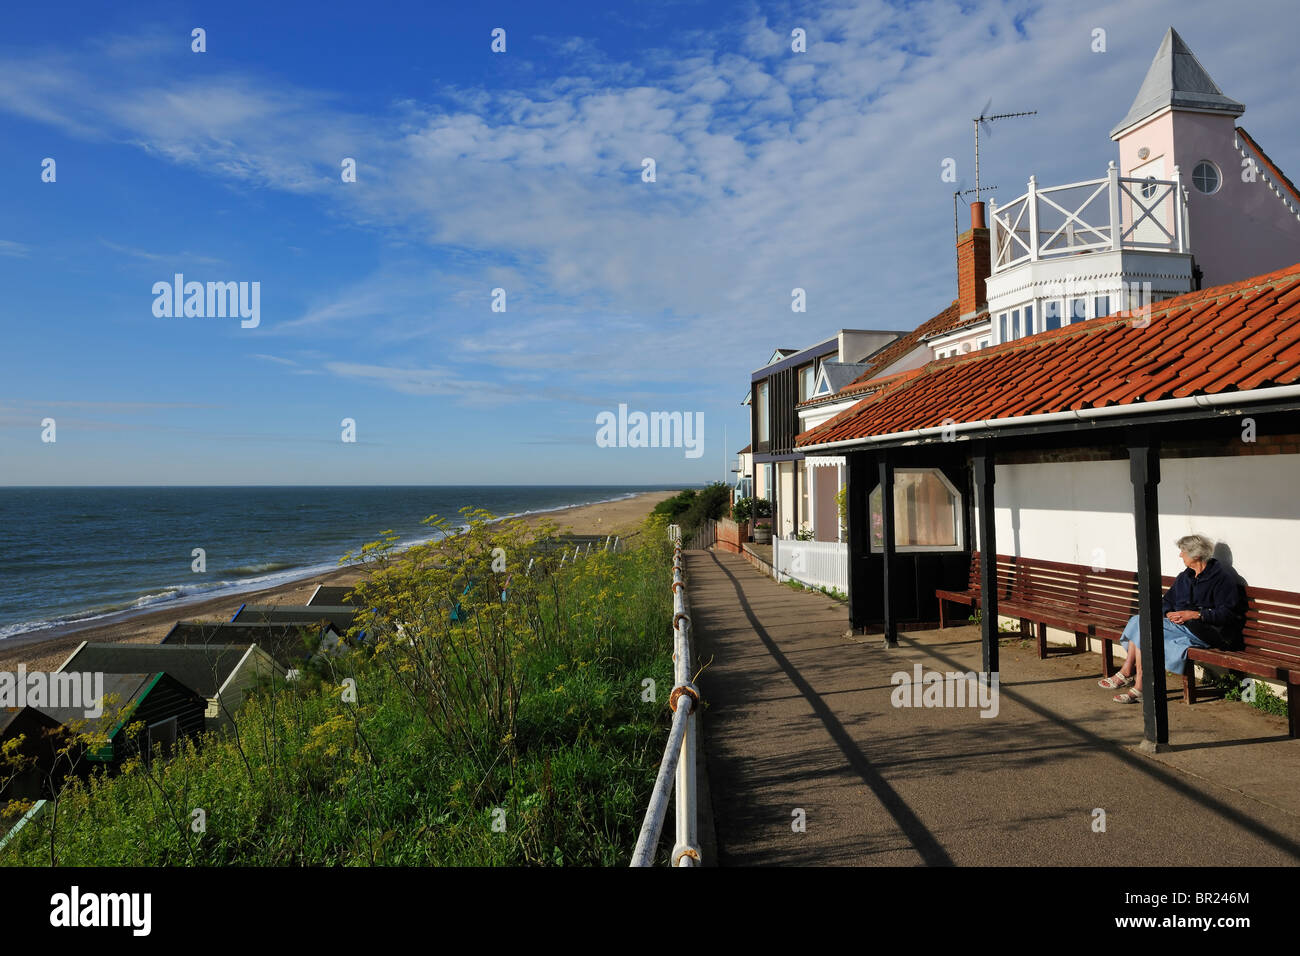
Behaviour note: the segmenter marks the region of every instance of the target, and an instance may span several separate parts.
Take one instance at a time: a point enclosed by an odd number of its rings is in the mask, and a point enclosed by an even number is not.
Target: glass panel
[[[1110,304],[1110,297],[1107,295],[1094,297],[1094,313],[1095,317],[1107,316],[1111,313]]]
[[[1044,331],[1049,330],[1061,328],[1061,303],[1058,301],[1049,301],[1045,303],[1044,320]]]
[[[894,489],[895,547],[958,547],[957,509],[960,501],[934,469],[896,471]],[[871,549],[879,552],[883,545],[883,518],[880,489],[879,483],[869,495]]]
[[[1024,335],[1020,318],[1021,314],[1019,309],[1011,310],[1011,319],[1010,323],[1012,332],[1012,338],[1018,338]]]
[[[1033,317],[1035,311],[1032,305],[1024,307],[1024,316],[1025,334],[1030,335],[1035,333]]]
[[[812,397],[815,371],[814,367],[810,365],[800,370],[800,379],[799,400],[805,400]]]
[[[1003,313],[999,315],[1000,333],[1000,340],[1004,342],[1011,339],[1008,313]]]
[[[1077,322],[1082,321],[1086,319],[1086,299],[1082,298],[1077,298],[1072,300],[1072,311],[1071,322]]]
[[[1193,173],[1194,184],[1199,191],[1208,194],[1214,193],[1217,189],[1219,184],[1219,177],[1217,169],[1207,161],[1203,161],[1197,164]]]
[[[757,396],[757,408],[756,412],[758,423],[758,441],[763,442],[769,441],[768,390],[768,384],[765,382],[759,385]]]

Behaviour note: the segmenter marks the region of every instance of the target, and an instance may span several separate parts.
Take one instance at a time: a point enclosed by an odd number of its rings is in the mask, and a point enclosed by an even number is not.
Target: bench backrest
[[[1291,662],[1293,666],[1300,667],[1300,594],[1285,591],[1247,586],[1247,613],[1242,635],[1246,648]]]
[[[1113,569],[1097,570],[1088,566],[998,554],[1000,595],[1025,603],[1073,607],[1105,624],[1120,625],[1138,611],[1137,576],[1135,571]],[[1250,586],[1246,586],[1247,612],[1242,641],[1247,649],[1289,661],[1300,668],[1300,593]],[[971,566],[971,589],[979,590],[979,552],[973,552]],[[1174,576],[1161,576],[1162,594],[1174,585]]]

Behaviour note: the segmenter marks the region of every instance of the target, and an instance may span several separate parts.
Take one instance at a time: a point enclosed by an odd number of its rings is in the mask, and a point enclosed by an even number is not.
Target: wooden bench
[[[1247,617],[1243,632],[1244,649],[1237,651],[1222,651],[1211,648],[1191,648],[1188,653],[1189,660],[1221,667],[1286,684],[1289,733],[1292,738],[1300,736],[1300,593],[1246,586]],[[1185,698],[1188,704],[1196,703],[1195,671],[1184,678]]]
[[[980,583],[980,552],[972,552],[970,574],[967,588],[962,591],[937,589],[935,593],[939,601],[940,629],[946,627],[945,606],[948,602],[963,604],[974,609],[979,607]],[[1005,601],[1009,593],[1014,575],[1014,558],[1004,555],[998,555],[999,599]]]
[[[1039,659],[1047,656],[1046,633],[1048,626],[1074,632],[1077,653],[1086,650],[1089,638],[1102,642],[1102,675],[1114,674],[1113,645],[1120,641],[1126,623],[1138,611],[1137,574],[1131,571],[1097,570],[1086,566],[999,555],[999,614],[1020,619],[1022,636],[1036,638]],[[1190,648],[1187,659],[1283,683],[1287,686],[1289,734],[1300,737],[1300,593],[1247,586],[1247,611],[1243,650],[1225,651],[1209,648]],[[979,607],[979,554],[972,554],[970,583],[966,591],[937,590],[942,628],[945,600]],[[1196,702],[1195,670],[1189,666],[1182,677],[1184,700],[1190,705]],[[1174,577],[1163,576],[1162,593],[1172,586]]]

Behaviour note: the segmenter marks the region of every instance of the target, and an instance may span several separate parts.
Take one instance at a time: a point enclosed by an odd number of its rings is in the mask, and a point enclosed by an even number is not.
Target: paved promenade
[[[1141,709],[1112,703],[1111,693],[1096,686],[1101,661],[1096,654],[1054,656],[1040,662],[1030,642],[1003,642],[998,714],[984,719],[977,708],[900,708],[890,704],[895,672],[979,670],[979,631],[972,626],[900,634],[900,647],[888,651],[878,636],[847,638],[847,608],[829,598],[776,584],[735,554],[693,551],[687,554],[688,590],[705,700],[704,743],[719,865],[1297,865],[1300,854],[1300,740],[1287,740],[1285,721],[1237,703],[1210,700],[1188,708],[1170,692],[1171,751],[1153,756],[1139,752]],[[1105,810],[1105,832],[1093,832],[1094,809]],[[805,812],[806,831],[792,830],[795,809]]]

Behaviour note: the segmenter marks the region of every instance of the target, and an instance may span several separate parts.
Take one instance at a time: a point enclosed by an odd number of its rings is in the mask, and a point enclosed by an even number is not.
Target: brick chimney
[[[970,318],[987,307],[985,281],[991,273],[990,233],[985,224],[985,205],[978,201],[970,204],[972,224],[971,229],[960,235],[956,244],[958,268],[958,296],[961,318]]]

